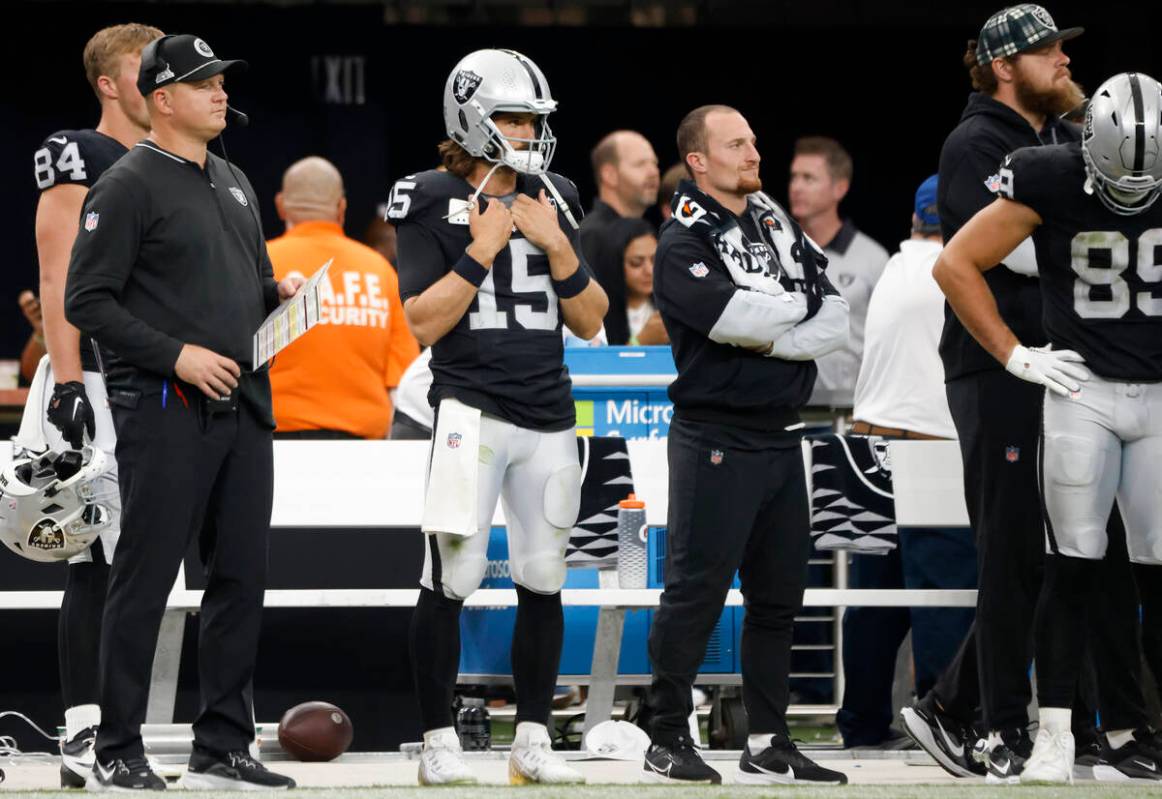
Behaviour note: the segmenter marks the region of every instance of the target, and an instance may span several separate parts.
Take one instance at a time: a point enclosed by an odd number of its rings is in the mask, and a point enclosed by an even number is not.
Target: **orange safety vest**
[[[365,439],[383,439],[388,433],[392,412],[388,389],[396,386],[403,372],[420,350],[407,326],[399,294],[398,277],[392,265],[376,251],[344,235],[340,224],[322,221],[300,223],[267,244],[277,281],[295,272],[307,278],[329,259],[335,259],[320,286],[320,324],[276,355],[270,372],[275,420],[278,432],[320,429],[345,431]]]

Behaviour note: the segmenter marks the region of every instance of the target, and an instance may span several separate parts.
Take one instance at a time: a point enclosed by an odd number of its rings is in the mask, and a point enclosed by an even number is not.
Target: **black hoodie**
[[[1038,134],[1017,111],[987,95],[972,93],[958,125],[946,139],[940,156],[938,186],[938,208],[944,241],[948,241],[980,210],[994,201],[995,195],[989,185],[998,180],[1000,165],[1006,155],[1019,148],[1076,141],[1080,139],[1079,127],[1052,117]],[[1041,296],[1037,278],[1020,275],[1002,266],[985,272],[985,278],[994,295],[1002,318],[1025,346],[1040,346],[1047,342],[1042,322]],[[979,345],[946,304],[944,328],[939,348],[948,381],[978,372],[1004,368],[1001,364]]]

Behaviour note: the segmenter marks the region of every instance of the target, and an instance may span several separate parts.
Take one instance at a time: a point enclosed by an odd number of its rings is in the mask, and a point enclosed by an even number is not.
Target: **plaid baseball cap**
[[[1045,7],[1034,4],[1022,4],[1004,9],[991,16],[982,27],[978,40],[976,56],[979,65],[986,66],[996,59],[1015,55],[1032,48],[1074,38],[1084,33],[1084,28],[1078,27],[1059,30]]]
[[[915,195],[914,211],[916,218],[913,228],[915,232],[926,234],[941,233],[940,219],[937,210],[937,197],[938,175],[933,174],[920,184]]]

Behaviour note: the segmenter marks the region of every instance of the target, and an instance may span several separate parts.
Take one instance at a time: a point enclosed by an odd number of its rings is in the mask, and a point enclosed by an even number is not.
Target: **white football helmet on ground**
[[[50,562],[65,560],[84,551],[111,522],[114,516],[110,506],[116,486],[98,479],[109,467],[107,456],[98,448],[86,447],[81,451],[31,453],[18,451],[12,461],[0,471],[0,541],[18,555],[35,561]]]

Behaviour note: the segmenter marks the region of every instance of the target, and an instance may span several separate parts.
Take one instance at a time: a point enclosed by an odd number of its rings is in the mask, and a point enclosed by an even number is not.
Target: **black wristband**
[[[452,271],[460,276],[476,287],[480,287],[489,274],[489,270],[482,265],[466,253],[452,266]]]
[[[580,264],[573,274],[564,280],[559,281],[555,279],[551,281],[553,289],[559,299],[568,299],[576,296],[586,289],[591,279],[588,273]]]

